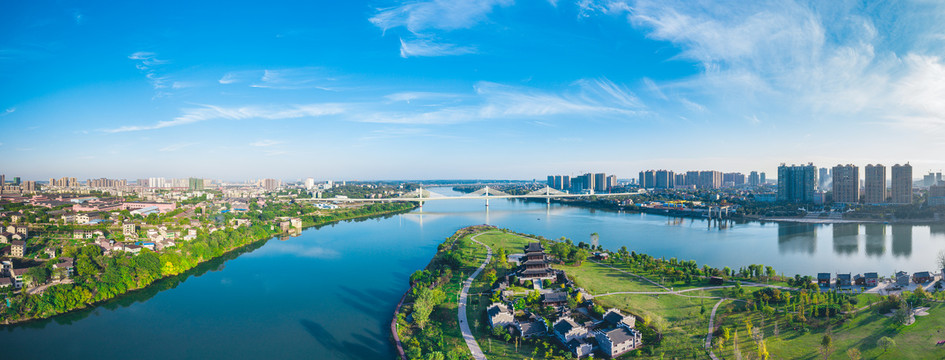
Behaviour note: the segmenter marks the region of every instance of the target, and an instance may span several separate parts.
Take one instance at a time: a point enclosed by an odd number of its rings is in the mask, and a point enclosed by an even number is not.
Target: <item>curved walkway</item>
[[[474,359],[479,360],[486,360],[486,357],[482,351],[471,331],[467,317],[466,307],[468,299],[468,292],[474,279],[480,274],[487,264],[491,261],[492,255],[492,249],[488,246],[475,239],[484,232],[471,237],[472,241],[486,247],[487,251],[486,257],[481,266],[464,281],[462,290],[460,294],[458,309],[458,316],[462,335]]]
[[[714,330],[714,318],[716,314],[718,308],[722,303],[728,299],[723,298],[718,301],[713,308],[710,315],[705,347],[709,355],[712,360],[720,360],[716,356],[712,350],[711,346],[712,342],[712,337]]]

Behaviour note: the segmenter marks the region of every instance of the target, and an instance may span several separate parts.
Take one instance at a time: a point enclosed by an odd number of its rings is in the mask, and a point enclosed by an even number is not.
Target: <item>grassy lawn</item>
[[[569,276],[573,278],[576,286],[583,288],[593,294],[602,294],[614,292],[631,291],[664,291],[663,289],[655,285],[609,267],[589,261],[586,261],[579,266],[554,265],[553,268],[564,270]]]
[[[899,327],[893,319],[870,311],[862,311],[856,317],[829,331],[833,341],[831,359],[847,359],[846,351],[851,348],[857,348],[865,359],[945,359],[945,346],[937,346],[936,341],[945,340],[945,304],[936,304],[931,307],[930,316],[918,317],[916,323],[907,327]],[[775,319],[767,319],[762,327],[760,314],[737,313],[724,315],[721,324],[738,329],[739,346],[743,354],[756,354],[757,346],[747,333],[744,321],[749,318],[755,326],[762,328],[768,351],[772,358],[809,359],[823,358],[820,346],[825,330],[819,329],[807,332],[792,328],[786,321],[777,317],[780,334],[774,335]],[[896,341],[896,346],[885,351],[876,342],[885,335]],[[722,351],[715,351],[718,356],[728,359],[734,359],[731,339]]]
[[[703,358],[705,354],[703,348],[708,325],[708,317],[712,307],[718,300],[714,299],[704,299],[678,296],[674,295],[626,295],[622,294],[595,298],[595,302],[607,308],[615,307],[649,321],[654,327],[664,334],[660,346],[654,348],[654,356],[658,358],[660,353],[680,358]],[[694,291],[686,294],[692,296],[722,296],[719,290],[709,291]],[[642,322],[638,321],[637,326],[642,326]],[[705,313],[700,312],[704,305]]]

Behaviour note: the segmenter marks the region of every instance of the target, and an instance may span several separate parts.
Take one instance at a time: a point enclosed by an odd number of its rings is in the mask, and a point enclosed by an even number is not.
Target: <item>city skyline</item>
[[[238,179],[259,178],[409,179],[478,178],[543,179],[544,174],[603,172],[627,179],[644,169],[707,169],[774,174],[779,163],[815,164],[826,169],[837,164],[912,164],[915,177],[945,168],[945,162],[931,155],[945,150],[940,138],[945,132],[945,90],[936,80],[945,76],[943,3],[911,3],[863,6],[851,3],[804,4],[792,2],[751,3],[730,7],[682,2],[617,1],[374,1],[298,4],[271,2],[248,11],[249,3],[151,5],[32,2],[6,3],[0,10],[0,103],[0,156],[4,174],[34,181],[60,177],[132,179],[150,176]]]

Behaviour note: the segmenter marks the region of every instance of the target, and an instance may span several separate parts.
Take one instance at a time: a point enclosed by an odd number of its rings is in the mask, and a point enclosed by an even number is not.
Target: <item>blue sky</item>
[[[65,176],[123,178],[192,176],[225,179],[317,177],[323,179],[472,178],[543,178],[546,174],[603,171],[627,178],[646,168],[774,171],[778,163],[853,164],[912,162],[916,176],[943,168],[945,123],[945,5],[932,0],[866,4],[858,1],[754,2],[587,0],[266,1],[115,3],[110,2],[2,0],[0,8],[0,173],[34,179]]]

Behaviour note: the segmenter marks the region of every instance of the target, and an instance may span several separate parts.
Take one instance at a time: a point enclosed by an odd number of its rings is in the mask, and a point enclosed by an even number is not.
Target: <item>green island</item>
[[[88,308],[134,291],[145,289],[159,280],[185,274],[199,265],[260,244],[276,236],[289,236],[309,227],[317,227],[345,220],[356,220],[410,211],[416,204],[398,202],[329,207],[285,200],[275,194],[266,201],[252,202],[240,211],[231,211],[231,203],[208,201],[205,196],[179,202],[175,210],[161,213],[133,214],[127,210],[105,211],[95,214],[99,218],[111,220],[94,225],[71,225],[57,218],[57,212],[70,208],[72,204],[49,208],[24,204],[6,204],[6,210],[17,210],[29,226],[29,237],[22,240],[23,255],[5,261],[5,265],[14,268],[22,285],[21,289],[10,286],[0,288],[0,323],[9,324],[50,317],[76,310]],[[151,250],[157,231],[164,241],[162,249]]]
[[[642,334],[642,346],[620,354],[617,358],[670,359],[927,359],[945,357],[945,296],[940,281],[890,294],[867,293],[857,288],[839,290],[833,287],[819,287],[812,276],[780,276],[771,266],[755,265],[740,269],[701,267],[693,261],[658,258],[630,251],[625,247],[614,251],[563,238],[553,240],[484,225],[462,228],[439,245],[438,251],[427,267],[412,274],[403,305],[395,312],[395,344],[400,341],[405,359],[474,359],[463,338],[458,316],[463,281],[483,263],[490,247],[492,257],[470,286],[466,316],[474,338],[486,359],[566,359],[578,357],[555,337],[553,323],[564,315],[581,324],[592,325],[611,309],[633,316],[635,330]],[[566,304],[545,307],[540,293],[529,284],[518,284],[514,277],[517,267],[507,260],[508,255],[521,253],[530,242],[541,242],[554,269],[563,271],[567,280],[543,281],[541,289],[567,293]],[[504,303],[520,322],[526,313],[542,317],[548,326],[544,335],[524,339],[513,327],[491,327],[487,308],[496,303]],[[595,345],[594,358],[608,358]]]

